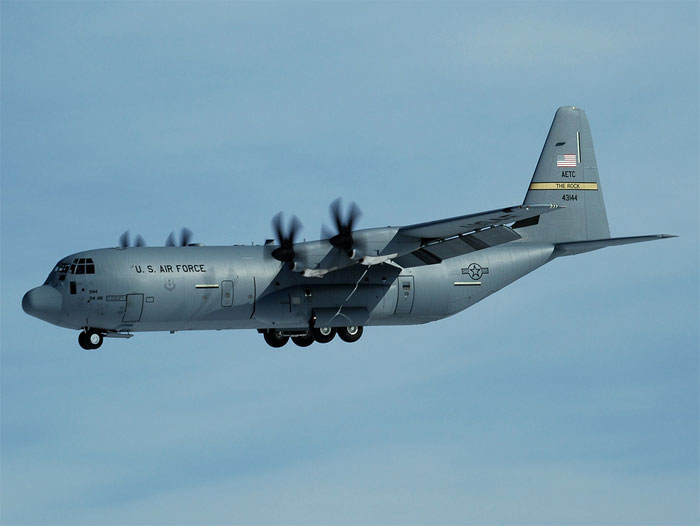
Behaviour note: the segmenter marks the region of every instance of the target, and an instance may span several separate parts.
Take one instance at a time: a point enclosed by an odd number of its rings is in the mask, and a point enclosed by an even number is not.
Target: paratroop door
[[[398,290],[397,297],[397,302],[395,312],[397,314],[410,314],[411,312],[414,300],[414,276],[399,276],[397,279]]]
[[[225,280],[221,282],[221,307],[231,307],[233,304],[233,298],[234,292],[233,281],[229,280]]]

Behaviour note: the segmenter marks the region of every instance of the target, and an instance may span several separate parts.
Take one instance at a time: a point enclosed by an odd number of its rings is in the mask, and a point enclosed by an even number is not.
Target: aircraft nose
[[[62,307],[62,295],[54,288],[47,285],[42,286],[32,289],[25,294],[22,301],[22,307],[25,312],[30,315],[49,322],[53,322],[60,314]]]

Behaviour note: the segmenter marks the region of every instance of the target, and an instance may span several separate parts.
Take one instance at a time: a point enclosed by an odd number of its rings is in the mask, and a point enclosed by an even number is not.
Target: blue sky
[[[121,3],[3,2],[1,87],[2,321],[2,522],[6,524],[311,524],[640,524],[694,524],[698,522],[699,180],[699,10],[697,2],[553,3]],[[95,354],[79,351],[76,334],[24,315],[20,306],[23,292],[41,283],[59,258],[83,249],[115,245],[126,228],[158,246],[171,231],[187,225],[206,244],[250,243],[270,237],[270,218],[281,209],[301,217],[306,238],[316,238],[332,198],[357,200],[364,212],[360,227],[405,224],[521,203],[557,106],[580,105],[590,119],[612,235],[679,234],[680,238],[559,259],[456,317],[422,327],[368,329],[358,344],[272,351],[254,331],[138,335],[129,341],[110,340]]]

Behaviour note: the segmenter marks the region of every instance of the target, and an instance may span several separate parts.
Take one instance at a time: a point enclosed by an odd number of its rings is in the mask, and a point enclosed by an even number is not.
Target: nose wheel
[[[79,344],[83,349],[88,350],[96,350],[102,345],[103,341],[103,336],[100,332],[93,329],[88,329],[88,330],[80,332],[78,339]]]

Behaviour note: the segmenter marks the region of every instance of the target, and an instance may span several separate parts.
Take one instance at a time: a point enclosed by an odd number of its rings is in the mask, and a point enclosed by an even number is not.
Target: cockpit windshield
[[[92,259],[88,258],[80,258],[74,260],[70,267],[70,274],[95,274],[95,267]]]
[[[54,285],[59,281],[64,281],[69,273],[72,274],[95,274],[95,266],[93,260],[90,258],[76,258],[71,263],[64,261],[58,263],[48,277],[45,284]]]

